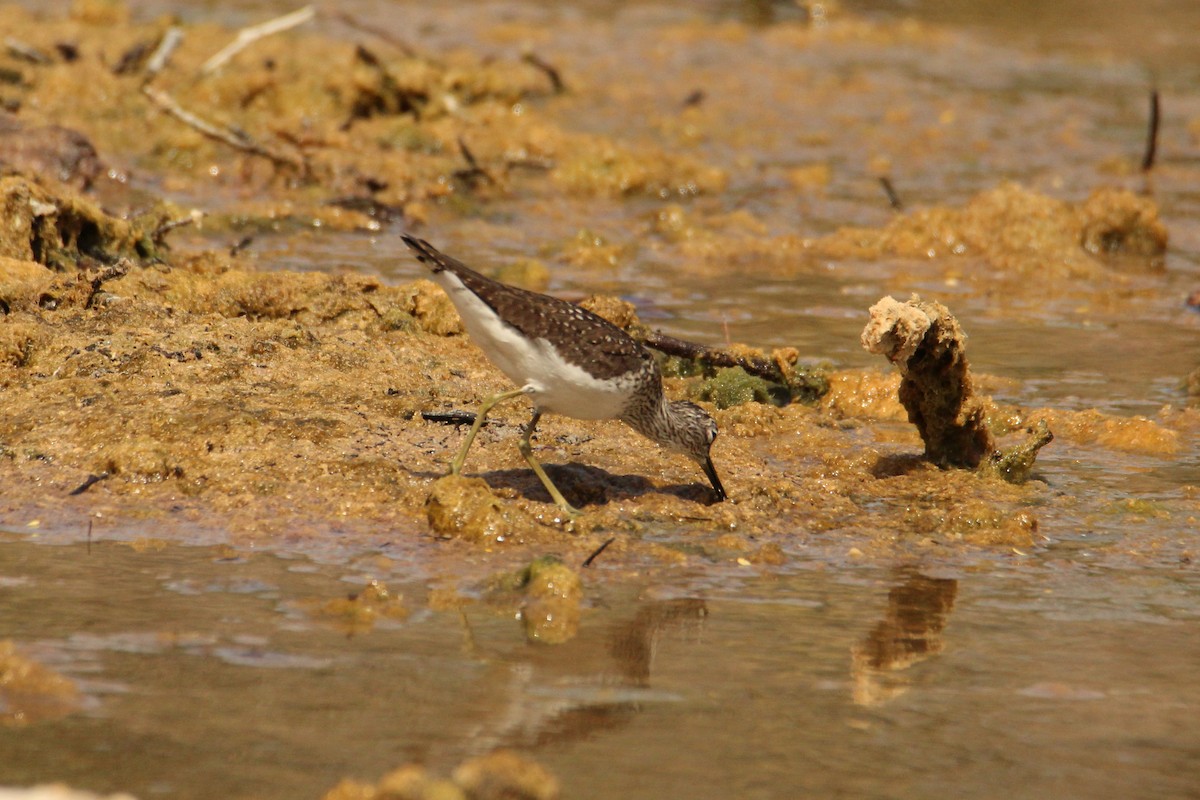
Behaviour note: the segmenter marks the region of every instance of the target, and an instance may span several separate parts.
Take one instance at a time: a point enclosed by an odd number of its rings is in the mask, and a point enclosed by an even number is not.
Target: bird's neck
[[[668,447],[673,446],[676,432],[680,426],[681,421],[669,402],[660,394],[656,397],[636,404],[623,414],[622,419],[640,433],[650,439]]]

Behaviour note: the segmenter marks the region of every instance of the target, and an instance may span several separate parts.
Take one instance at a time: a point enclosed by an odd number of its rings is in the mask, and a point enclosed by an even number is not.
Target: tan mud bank
[[[888,551],[894,543],[934,539],[1027,547],[1040,541],[1056,502],[1039,480],[1017,487],[986,476],[938,470],[921,461],[918,433],[901,425],[895,377],[842,371],[809,382],[796,349],[717,348],[730,360],[669,363],[668,393],[710,404],[723,431],[714,454],[732,501],[712,506],[692,464],[650,449],[619,424],[548,419],[536,445],[556,484],[589,514],[566,531],[514,446],[524,410],[501,411],[469,456],[466,481],[438,481],[463,432],[421,414],[467,409],[508,386],[461,334],[461,325],[440,290],[425,282],[390,285],[372,275],[262,272],[240,247],[168,246],[199,221],[208,235],[318,222],[327,231],[423,225],[426,236],[487,209],[535,196],[534,213],[585,201],[611,204],[658,197],[661,213],[638,216],[635,233],[705,273],[733,261],[751,273],[807,275],[821,259],[923,259],[975,293],[1122,293],[1129,264],[1158,270],[1168,235],[1152,200],[1109,188],[1076,205],[1006,182],[958,208],[935,207],[902,214],[880,228],[846,228],[822,237],[772,236],[751,215],[710,205],[679,206],[679,197],[722,196],[729,176],[695,158],[570,128],[553,105],[583,103],[596,88],[583,81],[567,93],[544,61],[419,51],[376,38],[355,46],[331,35],[333,21],[266,37],[216,71],[203,64],[234,36],[218,27],[137,23],[118,5],[82,3],[68,17],[39,19],[11,7],[3,11],[18,39],[48,58],[6,56],[19,77],[4,90],[15,116],[1,189],[8,222],[2,246],[0,347],[5,404],[0,422],[5,518],[10,525],[84,529],[89,518],[101,537],[133,522],[174,539],[216,529],[235,543],[288,543],[329,536],[457,537],[489,547],[516,542],[591,552],[614,533],[623,533],[608,555],[631,549],[674,560],[696,550],[755,559],[767,536],[800,545],[850,541]],[[1176,454],[1195,433],[1194,413],[1175,410],[1154,421],[1087,412],[1016,409],[984,402],[973,418],[999,437],[1045,420],[1060,438],[1115,453]],[[218,175],[226,211],[202,219],[176,206],[121,192],[122,168],[98,169],[121,154],[176,193],[198,192]],[[548,245],[547,256],[580,266],[609,268],[636,258],[639,250],[583,236]],[[838,35],[880,48],[921,31],[883,32],[848,19]],[[627,304],[599,297],[590,306],[633,332],[648,333]],[[98,118],[75,101],[89,93],[111,99]],[[57,180],[88,187],[110,173],[119,183],[93,189],[101,203]],[[91,151],[73,133],[45,134],[54,125],[87,129]],[[766,378],[728,365],[740,363],[777,370]],[[650,544],[640,533],[665,529],[675,538]],[[971,259],[983,260],[991,270],[965,270]],[[518,272],[538,281],[537,261]],[[318,73],[322,60],[342,68]]]

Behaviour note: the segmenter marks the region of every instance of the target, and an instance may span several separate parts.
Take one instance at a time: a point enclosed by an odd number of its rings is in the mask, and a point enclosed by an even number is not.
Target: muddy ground
[[[1158,271],[1170,237],[1152,197],[1102,184],[1080,203],[1060,200],[1003,180],[962,204],[899,213],[882,227],[846,227],[818,236],[771,232],[751,214],[717,208],[730,176],[688,154],[576,129],[554,103],[587,104],[588,85],[565,87],[556,69],[537,57],[488,59],[460,50],[437,52],[363,33],[337,16],[255,42],[229,65],[209,75],[201,65],[232,38],[232,31],[209,25],[181,24],[182,44],[164,58],[162,44],[174,21],[139,22],[117,3],[81,2],[63,17],[0,8],[4,26],[29,52],[8,51],[0,197],[7,221],[0,244],[3,520],[14,527],[91,528],[97,537],[130,530],[170,540],[215,536],[238,546],[291,545],[328,536],[365,545],[395,537],[458,538],[484,549],[519,546],[587,554],[615,534],[609,558],[635,552],[671,562],[703,550],[768,561],[781,558],[777,539],[859,554],[935,544],[1029,549],[1045,539],[1044,518],[1068,500],[1035,478],[1017,486],[993,476],[932,466],[896,397],[900,378],[883,363],[873,371],[817,367],[830,389],[814,401],[778,404],[716,371],[666,381],[670,396],[706,399],[722,430],[713,454],[731,501],[715,505],[692,464],[647,445],[619,423],[548,419],[536,444],[556,483],[587,515],[565,524],[514,447],[525,408],[500,408],[469,456],[466,481],[440,479],[464,430],[423,419],[422,413],[472,408],[507,384],[463,334],[453,308],[431,282],[389,283],[366,271],[329,274],[273,269],[230,243],[257,230],[330,229],[388,238],[407,228],[437,241],[440,227],[530,196],[545,206],[591,199],[658,198],[658,212],[642,218],[637,236],[671,250],[699,273],[749,265],[759,274],[804,276],[820,261],[927,258],[973,294],[1120,302],[1134,276]],[[986,405],[995,435],[1017,437],[1043,419],[1060,440],[1110,452],[1170,456],[1194,441],[1198,414],[1184,403],[1149,420],[1092,411]],[[549,245],[544,258],[592,269],[638,256],[599,237]],[[847,17],[832,30],[861,47],[941,34],[910,25],[891,28]],[[545,264],[537,258],[505,274],[540,289],[545,285]],[[783,365],[820,362],[822,353],[758,353]],[[801,21],[772,29],[802,47],[812,31]],[[192,214],[177,198],[215,194],[208,215]],[[829,176],[818,168],[789,173],[798,191]],[[987,271],[962,272],[953,257],[966,254],[989,264]],[[198,116],[230,135],[227,140],[199,131]],[[164,96],[194,119],[170,115]],[[675,36],[713,36],[698,27]],[[637,329],[636,314],[616,321]]]

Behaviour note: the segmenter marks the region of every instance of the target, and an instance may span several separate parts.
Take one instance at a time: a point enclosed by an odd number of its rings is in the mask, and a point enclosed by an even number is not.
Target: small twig
[[[197,210],[193,210],[186,216],[178,218],[174,220],[168,220],[158,225],[151,234],[151,239],[157,244],[161,243],[167,233],[184,226],[198,224],[204,215],[204,212]]]
[[[89,517],[89,521],[87,533],[87,538],[86,551],[89,556],[91,554],[92,532],[94,519],[90,518]]]
[[[651,331],[642,340],[644,344],[668,355],[703,361],[715,367],[740,367],[750,374],[775,382],[784,382],[785,378],[776,364],[767,360],[738,356],[723,350],[708,347],[704,345],[675,338],[657,331]]]
[[[702,104],[706,98],[706,92],[702,89],[696,89],[687,95],[683,101],[682,106],[686,108],[698,106]]]
[[[205,62],[201,68],[201,74],[207,76],[218,70],[245,48],[262,38],[294,28],[313,19],[316,12],[315,6],[310,5],[272,20],[242,29],[232,42]]]
[[[233,244],[229,250],[229,256],[236,256],[248,248],[253,242],[255,238],[253,235],[246,235]]]
[[[182,28],[177,26],[173,26],[166,31],[148,62],[146,68],[146,81],[149,81],[165,68],[184,37],[184,32]]]
[[[17,58],[34,64],[43,65],[52,63],[52,59],[47,55],[35,47],[26,43],[20,41],[10,36],[4,37],[4,44],[7,51],[13,56]]]
[[[458,142],[461,154],[468,165],[468,169],[457,170],[453,173],[455,177],[469,184],[473,184],[477,178],[482,178],[494,185],[496,181],[478,162],[474,155],[460,135]]]
[[[136,72],[147,58],[152,49],[154,43],[150,41],[139,41],[126,50],[112,68],[112,74],[117,75],[123,75]]]
[[[602,553],[615,541],[616,537],[610,537],[598,548],[582,562],[582,568],[589,568],[597,557]]]
[[[98,294],[106,281],[122,277],[127,274],[129,262],[123,259],[117,263],[104,269],[90,281],[90,291],[84,306],[85,309],[91,309]],[[91,484],[85,484],[83,488],[71,493],[76,494],[85,489]],[[106,473],[101,477],[108,477]]]
[[[70,496],[74,496],[82,494],[92,487],[95,484],[111,476],[106,470],[98,475],[89,475],[87,479],[79,486],[70,492]],[[90,539],[91,525],[89,521],[89,537]]]
[[[457,426],[465,424],[474,424],[476,417],[475,413],[459,410],[445,412],[421,412],[422,420]]]
[[[172,97],[147,85],[143,85],[141,92],[157,105],[172,116],[206,136],[242,151],[266,158],[278,166],[287,166],[307,174],[307,162],[287,154],[280,153],[258,142],[245,133],[228,127],[222,127],[207,121],[180,106]]]
[[[1151,90],[1147,137],[1144,155],[1141,166],[1142,172],[1148,172],[1153,168],[1156,156],[1160,121],[1160,100],[1157,88]]]
[[[563,93],[567,89],[558,69],[544,60],[535,53],[529,51],[523,55],[523,60],[546,74],[551,83],[554,93],[559,94]]]
[[[886,195],[892,209],[899,211],[903,211],[903,203],[896,191],[889,177],[885,176],[880,176],[878,180]]]

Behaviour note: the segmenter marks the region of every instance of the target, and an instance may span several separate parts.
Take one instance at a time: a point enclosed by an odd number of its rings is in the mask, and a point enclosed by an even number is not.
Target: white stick
[[[243,29],[239,32],[235,40],[213,56],[201,66],[201,74],[207,76],[218,70],[238,53],[259,39],[294,28],[311,20],[316,14],[315,6],[310,5],[275,19]]]

